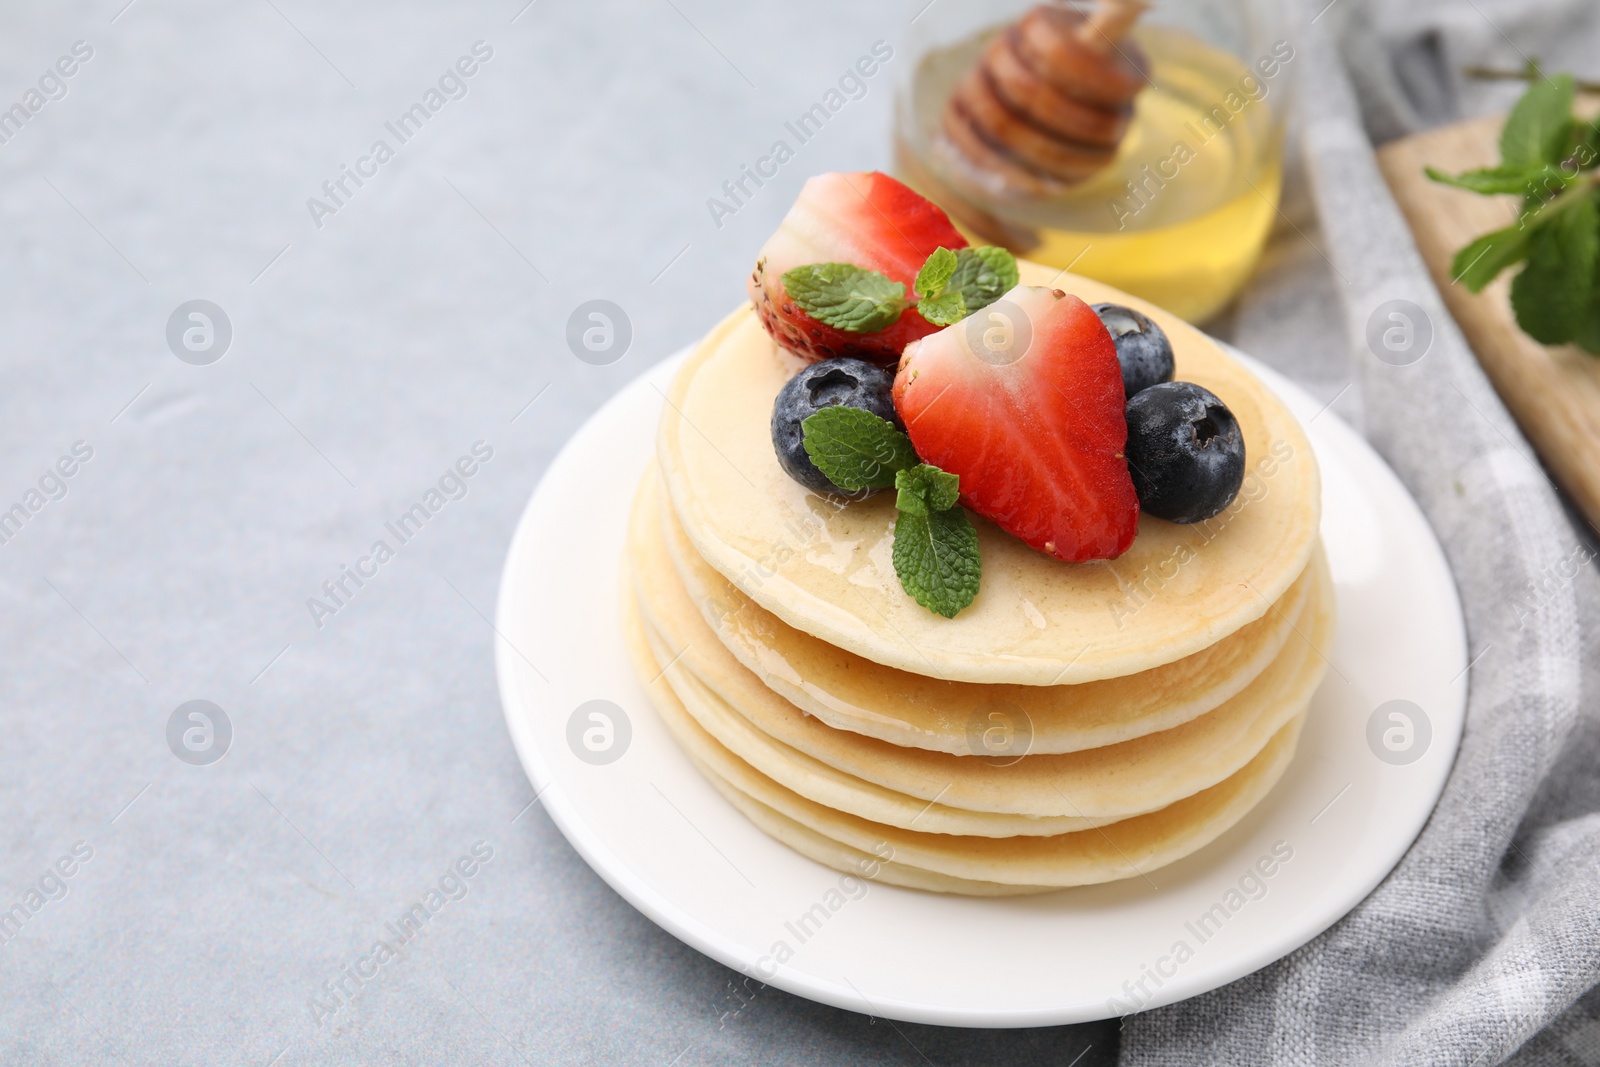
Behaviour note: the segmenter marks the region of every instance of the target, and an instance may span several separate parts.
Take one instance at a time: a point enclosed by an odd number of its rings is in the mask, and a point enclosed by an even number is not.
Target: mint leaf
[[[913,288],[921,298],[917,306],[922,317],[932,325],[947,326],[992,303],[1018,283],[1019,274],[1014,257],[1006,250],[993,245],[956,250],[940,247],[930,255],[917,275]]]
[[[1562,74],[1551,77],[1533,77],[1527,90],[1511,110],[1501,134],[1500,145],[1503,164],[1527,166],[1560,163],[1570,147],[1575,83],[1572,75]]]
[[[1600,157],[1600,116],[1597,116],[1580,125],[1575,120],[1574,138],[1576,145],[1572,158],[1583,166],[1592,166],[1595,160]]]
[[[828,325],[847,332],[862,333],[876,332],[893,324],[910,302],[905,299],[905,286],[880,273],[844,263],[821,263],[797,267],[782,274],[782,281],[787,294],[810,316]]]
[[[921,464],[898,471],[893,481],[897,491],[897,509],[906,513],[924,516],[955,507],[959,498],[959,476],[944,471],[934,465]]]
[[[1600,355],[1600,256],[1597,256],[1594,272],[1594,283],[1586,308],[1576,323],[1572,339],[1574,343],[1591,354]],[[1599,204],[1596,212],[1600,212]]]
[[[1600,287],[1592,295],[1587,309],[1574,332],[1573,342],[1591,354],[1600,355]]]
[[[1515,226],[1482,235],[1456,253],[1451,266],[1454,279],[1477,293],[1508,266],[1527,261],[1511,284],[1511,304],[1521,330],[1545,345],[1572,342],[1600,356],[1600,175],[1593,169],[1600,150],[1600,122],[1579,120],[1572,113],[1576,84],[1569,73],[1547,78],[1531,61],[1526,72],[1530,84],[1508,116],[1500,135],[1501,164],[1448,176],[1431,167],[1424,169],[1430,179],[1486,195],[1522,194],[1522,209]]]
[[[816,412],[802,422],[802,444],[809,458],[829,480],[847,492],[895,487],[897,472],[918,466],[919,460],[908,436],[888,421],[871,412],[852,407],[832,406]]]
[[[964,510],[958,506],[925,514],[900,511],[895,524],[892,559],[903,588],[922,606],[946,618],[952,618],[971,603],[978,593],[981,574],[981,557],[977,534]]]
[[[976,532],[964,510],[959,505],[959,477],[931,465],[922,464],[896,473],[898,515],[895,526],[892,559],[904,590],[925,608],[949,619],[971,603],[978,591],[981,573],[981,556]]]
[[[963,297],[967,315],[993,303],[1019,283],[1019,273],[1014,256],[1007,250],[998,246],[980,246],[961,249],[957,254],[958,263],[946,286],[947,290],[960,292]]]
[[[917,310],[926,321],[934,325],[943,327],[953,324],[966,316],[967,308],[962,293],[958,291],[948,291],[935,296],[925,297],[917,304]]]
[[[1479,292],[1505,268],[1521,261],[1528,256],[1532,231],[1524,228],[1509,227],[1482,235],[1458,251],[1452,261],[1451,272],[1453,280],[1464,285],[1472,292]]]
[[[1502,164],[1498,166],[1470,170],[1454,176],[1447,175],[1432,167],[1425,167],[1425,174],[1434,181],[1486,195],[1515,194],[1544,198],[1542,191],[1558,192],[1572,181],[1557,167],[1545,164],[1532,167],[1512,164]]]
[[[1596,261],[1600,251],[1600,215],[1592,194],[1565,208],[1532,235],[1527,266],[1512,280],[1511,301],[1519,326],[1533,339],[1545,344],[1562,344],[1570,341],[1582,330],[1587,337],[1587,321],[1594,303]]]
[[[915,279],[913,288],[917,294],[925,299],[939,296],[944,290],[950,278],[954,273],[958,264],[958,255],[949,248],[940,247],[929,256]]]

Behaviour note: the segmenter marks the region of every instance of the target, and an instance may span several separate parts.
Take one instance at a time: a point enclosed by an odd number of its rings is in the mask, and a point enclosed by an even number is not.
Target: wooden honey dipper
[[[1131,118],[1134,97],[1148,82],[1147,60],[1126,33],[1148,5],[1142,0],[1101,0],[1090,14],[1051,3],[1039,4],[989,42],[979,60],[955,87],[943,114],[943,133],[969,164],[997,180],[1011,192],[1047,196],[1059,193],[1111,163]]]

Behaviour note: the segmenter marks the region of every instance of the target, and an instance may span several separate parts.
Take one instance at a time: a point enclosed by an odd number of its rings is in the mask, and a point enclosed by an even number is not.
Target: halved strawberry
[[[996,303],[907,347],[892,389],[896,407],[922,460],[959,476],[963,503],[1036,549],[1068,561],[1113,558],[1128,549],[1137,531],[1140,507],[1124,453],[1127,435],[1122,378],[1114,342],[1094,311],[1076,297],[1049,288],[1017,286]]]
[[[873,333],[849,333],[812,318],[786,294],[781,275],[795,267],[829,262],[846,263],[883,274],[906,286],[908,298],[917,273],[929,256],[940,247],[959,249],[969,244],[941,209],[893,178],[878,172],[821,174],[808,180],[777,231],[766,241],[746,289],[765,328],[784,347],[810,361],[848,355],[893,367],[907,344],[937,330],[910,307],[892,325]]]

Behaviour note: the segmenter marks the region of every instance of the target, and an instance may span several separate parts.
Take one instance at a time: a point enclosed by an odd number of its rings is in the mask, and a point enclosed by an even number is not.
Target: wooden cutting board
[[[1509,301],[1511,269],[1477,295],[1452,280],[1449,266],[1456,250],[1483,233],[1515,222],[1518,197],[1487,197],[1431,182],[1422,171],[1429,164],[1448,173],[1497,164],[1501,117],[1493,116],[1447,126],[1394,142],[1377,151],[1380,169],[1406,218],[1439,291],[1491,381],[1552,474],[1568,492],[1593,527],[1600,528],[1600,359],[1573,346],[1547,347],[1532,340],[1517,327]]]

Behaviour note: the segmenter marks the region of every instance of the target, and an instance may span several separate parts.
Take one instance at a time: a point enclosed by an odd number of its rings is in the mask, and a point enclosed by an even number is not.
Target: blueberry
[[[1136,310],[1118,304],[1100,303],[1092,306],[1114,340],[1125,386],[1125,397],[1130,398],[1150,386],[1172,381],[1174,374],[1174,359],[1171,345],[1163,330],[1149,318]]]
[[[900,426],[891,395],[893,375],[885,369],[859,359],[840,357],[813,363],[792,377],[777,394],[771,418],[771,433],[779,464],[791,478],[815,492],[850,495],[827,479],[813,463],[803,447],[802,421],[823,408],[840,405],[866,410]]]
[[[1145,388],[1126,402],[1126,416],[1129,434],[1125,453],[1143,511],[1174,523],[1192,523],[1209,519],[1227,507],[1239,492],[1245,469],[1245,447],[1239,424],[1227,406],[1213,393],[1191,382],[1165,382]]]

